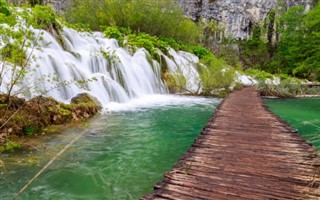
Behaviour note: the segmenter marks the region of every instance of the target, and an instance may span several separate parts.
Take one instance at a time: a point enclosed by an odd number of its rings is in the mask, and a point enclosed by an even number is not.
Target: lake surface
[[[266,103],[272,111],[286,121],[306,139],[310,143],[318,149],[316,150],[320,150],[320,98],[297,98],[295,99],[265,99]]]
[[[30,186],[18,199],[57,199],[61,200],[80,199],[110,199],[114,200],[137,199],[153,190],[154,184],[162,179],[164,173],[172,168],[173,164],[183,155],[197,137],[219,103],[220,99],[171,96],[156,96],[138,100],[125,104],[112,104],[108,106],[109,114],[103,114],[97,118],[92,120],[88,123],[89,127],[82,130],[69,130],[45,142],[41,151],[16,152],[0,156],[1,165],[0,170],[0,200],[11,199],[46,163],[57,152],[78,134],[84,131],[84,135],[64,154],[38,178]]]

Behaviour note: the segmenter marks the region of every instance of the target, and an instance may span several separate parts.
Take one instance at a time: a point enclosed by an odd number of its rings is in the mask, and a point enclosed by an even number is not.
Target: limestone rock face
[[[243,39],[248,38],[252,30],[253,25],[262,22],[266,18],[268,14],[277,4],[278,0],[178,0],[183,9],[185,10],[185,14],[192,17],[193,20],[197,20],[201,17],[210,19],[214,19],[220,22],[225,28],[226,33],[225,34],[235,38]],[[284,0],[284,6],[287,8],[297,5],[304,5],[308,11],[312,5],[314,0]]]

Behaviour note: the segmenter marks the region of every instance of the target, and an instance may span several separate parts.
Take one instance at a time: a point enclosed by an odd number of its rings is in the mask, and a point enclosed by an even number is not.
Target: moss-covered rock
[[[97,98],[90,95],[86,93],[82,93],[80,94],[79,94],[75,97],[71,99],[71,104],[89,104],[98,108],[98,109],[102,109],[102,105]]]
[[[46,129],[52,125],[60,125],[72,122],[82,121],[97,114],[102,109],[102,105],[96,98],[84,93],[78,95],[72,99],[70,104],[66,104],[56,101],[55,99],[41,96],[36,97],[28,101],[15,97],[10,97],[12,101],[10,107],[7,103],[7,96],[0,96],[0,105],[0,146],[5,145],[7,138],[10,142],[10,137],[17,136],[34,135],[38,133],[47,133]]]

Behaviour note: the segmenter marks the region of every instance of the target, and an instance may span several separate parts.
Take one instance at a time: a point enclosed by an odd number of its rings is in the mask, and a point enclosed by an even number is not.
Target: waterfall
[[[67,102],[73,97],[82,92],[86,92],[98,98],[103,105],[113,102],[123,103],[136,98],[140,98],[147,95],[167,93],[167,87],[161,79],[161,68],[159,63],[151,58],[147,51],[143,48],[136,50],[134,54],[124,48],[120,47],[115,39],[111,39],[105,38],[103,34],[99,32],[90,33],[82,32],[78,32],[70,28],[64,27],[59,37],[62,42],[58,42],[58,35],[49,33],[43,30],[33,29],[35,35],[41,34],[43,39],[39,41],[40,48],[31,49],[27,49],[28,54],[32,54],[36,59],[30,63],[30,71],[26,76],[20,88],[29,88],[28,98],[45,93],[44,96],[50,96],[60,101]],[[170,48],[168,56],[164,56],[168,66],[170,73],[181,73],[187,81],[186,85],[186,89],[192,92],[198,91],[199,76],[195,67],[198,59],[195,55],[181,51],[177,52]],[[1,85],[0,92],[5,92],[5,84]]]
[[[163,55],[167,64],[169,70],[171,74],[176,75],[175,78],[177,83],[178,82],[182,80],[176,80],[181,78],[182,76],[185,81],[184,92],[191,93],[199,94],[201,91],[200,84],[201,82],[200,77],[197,70],[196,69],[199,62],[199,58],[193,54],[187,52],[181,51],[177,52],[173,49],[169,49],[169,56],[173,58],[171,59],[167,56]]]

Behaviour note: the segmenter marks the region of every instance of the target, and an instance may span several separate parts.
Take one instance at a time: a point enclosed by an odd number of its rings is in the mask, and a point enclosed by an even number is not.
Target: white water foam
[[[211,104],[214,102],[218,103],[222,100],[221,99],[213,98],[197,97],[189,96],[167,95],[148,95],[141,98],[129,100],[131,101],[124,103],[114,103],[114,102],[107,104],[104,111],[107,112],[116,112],[145,110],[147,109],[159,107],[176,106],[176,105],[191,106],[199,104]]]
[[[56,34],[52,34],[43,30],[31,29],[36,35],[43,33],[43,40],[39,41],[41,49],[27,49],[28,54],[32,54],[36,57],[36,61],[32,62],[30,66],[30,72],[17,90],[21,88],[27,88],[29,95],[24,97],[31,98],[38,95],[50,96],[62,102],[69,102],[71,98],[80,93],[87,92],[96,97],[104,105],[115,105],[119,103],[134,102],[138,99],[145,101],[146,96],[158,94],[168,94],[167,87],[161,79],[161,69],[160,65],[157,61],[152,60],[145,49],[139,49],[133,54],[124,48],[120,47],[115,39],[109,39],[104,37],[102,33],[98,32],[92,33],[81,33],[69,28],[64,27],[61,36],[63,43],[63,47],[58,41]],[[186,88],[193,92],[197,92],[199,83],[199,76],[195,66],[199,59],[195,55],[185,52],[176,52],[172,49],[169,51],[172,58],[166,57],[166,60],[172,73],[181,72],[187,81]],[[85,82],[80,89],[75,82],[88,80],[95,79],[96,80]],[[6,85],[4,82],[0,88],[1,92],[6,92]],[[57,83],[68,82],[68,84],[57,87]],[[41,79],[52,79],[56,77],[57,81],[47,81]],[[37,90],[29,89],[36,86]],[[48,90],[45,94],[40,93],[42,92]],[[3,80],[10,80],[8,77]]]

